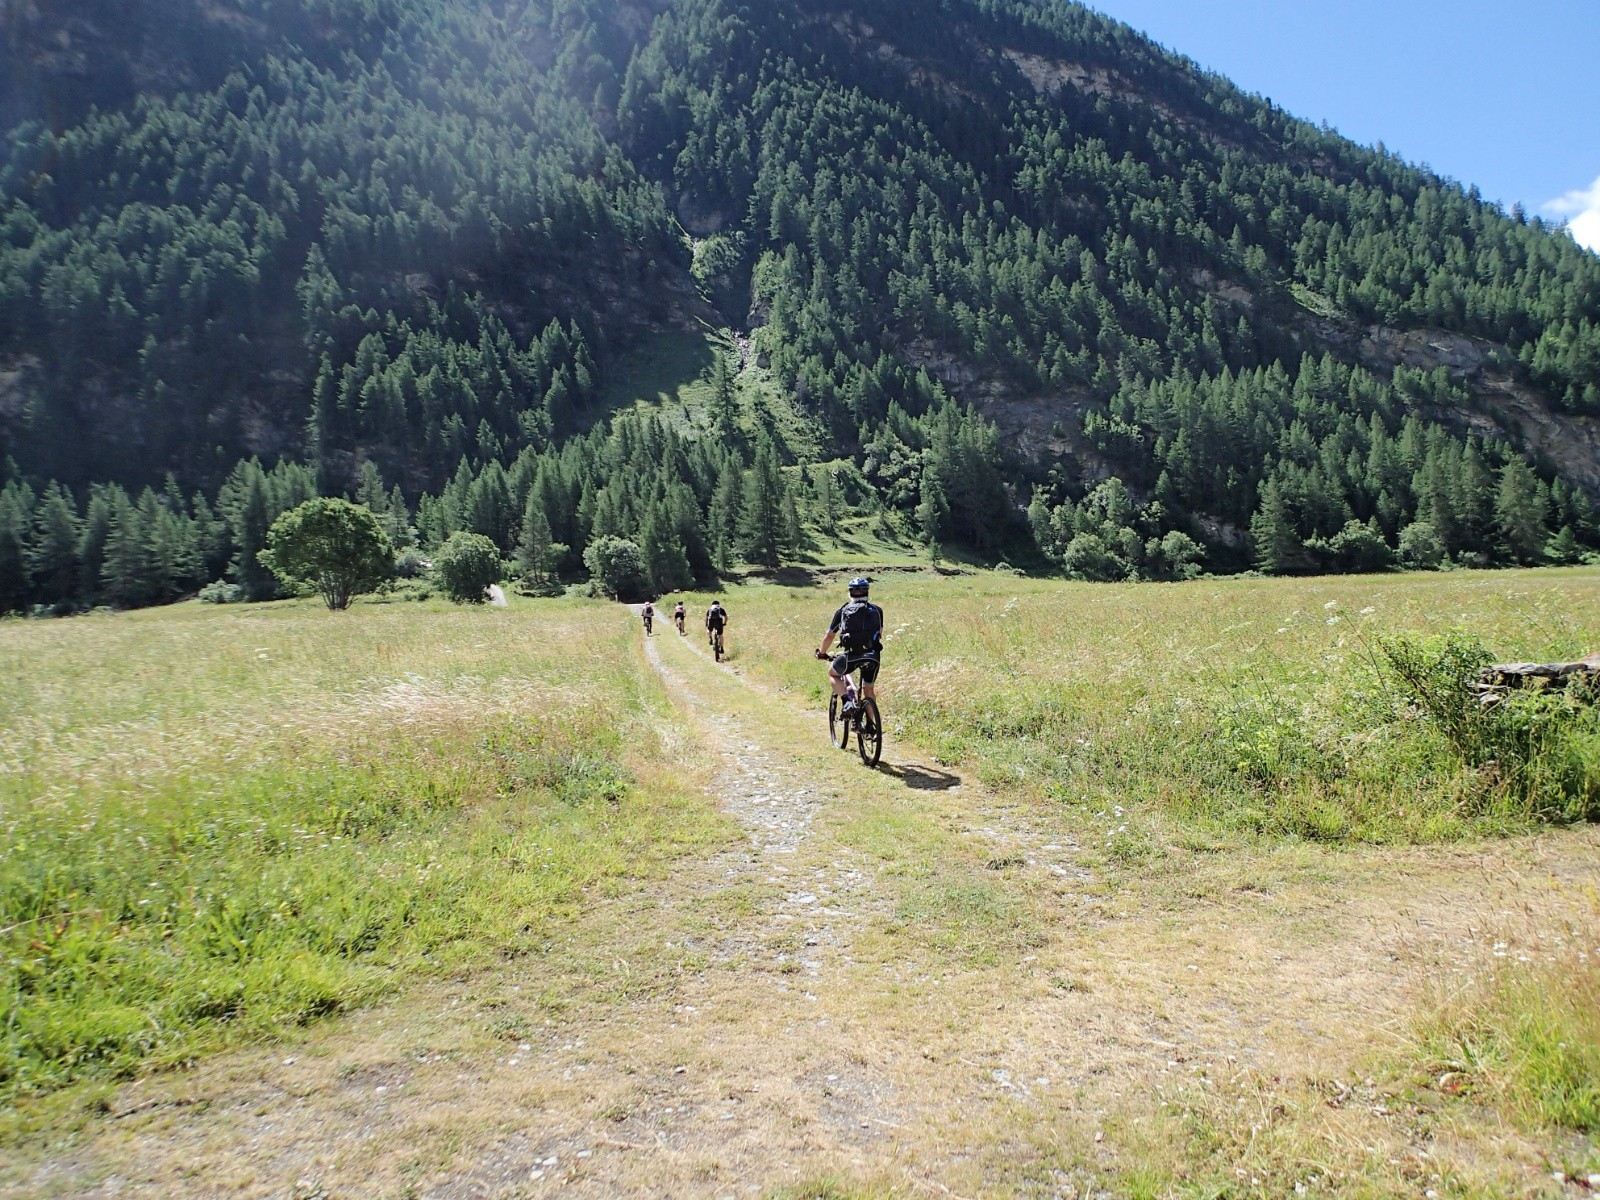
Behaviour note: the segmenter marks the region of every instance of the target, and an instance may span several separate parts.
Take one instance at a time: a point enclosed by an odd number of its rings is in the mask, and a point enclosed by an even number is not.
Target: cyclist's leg
[[[878,655],[873,655],[860,661],[862,684],[862,693],[865,699],[875,699],[875,686],[881,664]]]
[[[842,698],[846,695],[849,682],[849,675],[852,668],[847,654],[841,652],[830,661],[829,668],[829,678],[834,694]]]

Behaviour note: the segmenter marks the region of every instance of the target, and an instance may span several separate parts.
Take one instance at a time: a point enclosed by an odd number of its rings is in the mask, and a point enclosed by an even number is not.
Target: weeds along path
[[[593,901],[547,953],[407,992],[387,1005],[319,1026],[294,1045],[228,1055],[108,1093],[105,1116],[20,1172],[0,1166],[0,1195],[325,1197],[760,1196],[1084,1196],[1126,1194],[1133,1179],[1236,1177],[1273,1138],[1299,1137],[1283,1153],[1364,1195],[1416,1195],[1420,1154],[1453,1155],[1463,1173],[1483,1154],[1519,1181],[1534,1181],[1539,1165],[1511,1135],[1432,1130],[1360,1086],[1366,1058],[1394,1042],[1428,972],[1462,970],[1511,917],[1534,926],[1562,917],[1565,892],[1600,879],[1594,833],[1467,850],[1328,852],[1309,847],[1207,856],[1120,875],[1078,843],[1058,812],[1009,802],[891,742],[878,773],[830,747],[819,715],[754,686],[666,626],[642,649],[638,669],[658,673],[674,702],[660,729],[677,774],[731,830],[716,854],[682,862],[669,878]]]

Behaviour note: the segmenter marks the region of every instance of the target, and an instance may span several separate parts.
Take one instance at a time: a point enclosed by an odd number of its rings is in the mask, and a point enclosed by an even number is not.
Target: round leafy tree
[[[316,588],[332,611],[347,609],[355,595],[373,591],[393,575],[393,556],[391,542],[370,510],[341,499],[320,497],[309,500],[278,517],[267,534],[267,548],[260,552],[260,561],[287,584],[306,583]]]
[[[433,573],[440,586],[449,598],[458,603],[483,603],[487,587],[505,578],[505,567],[495,542],[482,534],[458,532],[450,537],[433,557]]]
[[[585,552],[584,559],[594,583],[609,596],[622,600],[636,600],[645,598],[649,590],[649,577],[643,552],[633,541],[606,535],[592,542]]]

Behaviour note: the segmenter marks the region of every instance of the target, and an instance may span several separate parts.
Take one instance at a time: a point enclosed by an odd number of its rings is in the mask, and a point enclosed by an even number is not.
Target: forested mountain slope
[[[117,5],[34,0],[0,9],[7,65],[0,103],[10,133],[0,163],[0,454],[11,462],[0,512],[0,568],[17,579],[0,604],[55,603],[69,574],[77,603],[113,598],[89,528],[170,524],[180,560],[142,594],[173,595],[227,567],[249,575],[246,528],[308,488],[378,497],[401,529],[416,512],[424,541],[479,528],[511,551],[542,520],[576,569],[587,544],[608,533],[656,542],[660,585],[737,557],[780,558],[841,503],[883,512],[888,528],[989,553],[1035,546],[1081,576],[1161,575],[1251,565],[1284,571],[1438,562],[1571,558],[1598,541],[1589,503],[1600,481],[1600,258],[1457,185],[1283,113],[1084,8],[1056,0],[530,0],[145,0],[131,20]],[[721,363],[714,408],[682,428],[588,428],[619,355],[645,331],[707,322],[750,333],[753,356],[822,434],[801,449],[738,405],[737,362]]]

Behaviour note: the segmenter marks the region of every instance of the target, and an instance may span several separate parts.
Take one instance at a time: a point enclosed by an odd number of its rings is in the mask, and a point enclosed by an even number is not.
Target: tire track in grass
[[[714,864],[727,882],[753,879],[784,888],[783,898],[758,938],[772,939],[788,925],[802,932],[806,952],[797,959],[780,958],[780,967],[796,960],[808,979],[817,980],[825,966],[821,959],[844,955],[866,920],[883,917],[890,906],[873,882],[874,871],[841,848],[831,847],[820,862],[800,852],[816,840],[815,820],[826,799],[837,798],[837,790],[811,777],[803,765],[764,743],[748,724],[716,705],[689,675],[666,662],[654,637],[646,639],[646,657],[672,694],[702,728],[702,740],[720,760],[709,787],[722,809],[746,830],[749,846],[720,854]],[[724,947],[724,956],[750,947]]]

